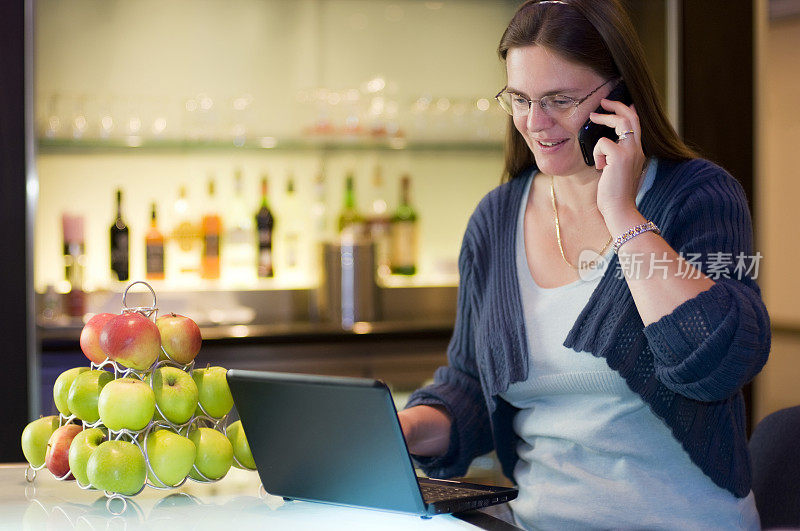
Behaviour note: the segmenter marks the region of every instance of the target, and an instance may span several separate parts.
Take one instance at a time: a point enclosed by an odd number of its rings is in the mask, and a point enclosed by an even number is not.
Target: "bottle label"
[[[272,250],[272,231],[268,229],[264,228],[259,230],[259,248],[257,269],[257,273],[260,278],[268,278],[274,276]]]
[[[267,247],[271,248],[272,242],[272,231],[267,229],[259,229],[259,247],[262,248]]]
[[[211,258],[219,256],[220,239],[218,234],[206,234],[204,237],[204,257],[211,257]]]
[[[124,232],[118,232],[113,236],[111,248],[111,259],[112,269],[117,275],[119,280],[127,280],[128,276],[128,235]]]
[[[258,276],[262,278],[266,278],[274,276],[272,259],[272,255],[271,248],[264,248],[260,250],[258,261]]]
[[[148,275],[164,275],[164,249],[163,244],[146,244],[146,271]]]
[[[194,248],[197,242],[197,231],[194,225],[188,221],[184,221],[177,226],[174,231],[173,236],[175,240],[178,244],[181,251],[188,252]]]
[[[390,260],[392,268],[408,268],[416,266],[417,233],[416,228],[416,224],[412,221],[400,221],[392,223],[391,230],[391,241]]]

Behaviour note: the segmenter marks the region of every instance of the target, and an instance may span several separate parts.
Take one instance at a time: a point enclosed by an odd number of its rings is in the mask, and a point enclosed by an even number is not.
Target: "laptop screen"
[[[299,499],[423,514],[425,507],[388,388],[381,382],[374,380],[235,370],[228,370],[229,385],[265,490],[270,494]]]

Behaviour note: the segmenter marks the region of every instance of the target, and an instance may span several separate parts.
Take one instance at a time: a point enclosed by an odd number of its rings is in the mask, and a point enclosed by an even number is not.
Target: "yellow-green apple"
[[[151,386],[155,394],[155,399],[162,416],[167,420],[176,424],[182,424],[188,421],[194,413],[198,404],[198,389],[192,377],[184,371],[176,367],[168,366],[162,366],[155,370],[147,377],[147,381]]]
[[[161,487],[178,485],[189,473],[196,458],[196,446],[191,440],[172,431],[165,429],[159,429],[152,432],[147,436],[146,449],[152,473],[148,472],[148,476],[154,485]]]
[[[92,486],[101,490],[127,495],[132,495],[138,493],[144,485],[146,477],[146,464],[144,456],[138,446],[128,441],[116,440],[110,440],[102,443],[93,451],[87,462],[87,477]]]
[[[69,416],[72,414],[68,406],[68,394],[71,386],[76,377],[81,373],[89,370],[89,367],[75,367],[60,374],[56,379],[53,390],[54,401],[57,409],[65,416]]]
[[[35,468],[42,466],[45,462],[47,448],[47,444],[51,436],[59,427],[59,419],[57,415],[42,417],[29,423],[23,430],[21,438],[21,445],[25,459]]]
[[[71,443],[68,454],[69,467],[73,475],[81,485],[86,486],[90,485],[87,473],[87,466],[89,458],[93,452],[106,438],[104,432],[98,428],[91,428],[82,431],[75,436]]]
[[[241,419],[229,425],[226,430],[226,435],[231,443],[233,450],[233,454],[235,458],[234,465],[240,468],[236,461],[241,464],[244,468],[254,470],[256,467],[249,444],[242,426]]]
[[[69,410],[79,418],[88,423],[94,423],[99,419],[98,404],[99,396],[104,386],[114,379],[113,373],[103,370],[91,370],[79,373],[72,383],[69,390],[67,402]]]
[[[202,427],[189,432],[189,439],[196,445],[197,451],[194,465],[207,479],[217,479],[223,477],[231,467],[233,460],[233,449],[231,443],[224,434],[211,428]],[[202,481],[203,478],[193,469],[189,472],[192,478]]]
[[[229,412],[233,405],[233,399],[226,378],[226,368],[216,366],[194,370],[192,376],[197,386],[199,394],[199,404],[209,416],[216,418],[220,418]],[[201,415],[203,414],[198,406],[196,414]]]
[[[93,316],[86,324],[82,330],[80,337],[80,347],[85,356],[96,365],[106,361],[107,355],[101,347],[99,338],[104,325],[117,314],[105,313],[101,313]]]
[[[138,313],[134,312],[114,316],[103,326],[99,339],[101,348],[110,358],[123,366],[137,370],[147,370],[158,358],[161,347],[161,337],[157,326],[149,319]]]
[[[59,477],[64,476],[70,472],[69,461],[69,449],[72,441],[76,435],[82,431],[82,426],[75,424],[67,424],[60,427],[54,431],[48,441],[45,459],[46,467],[54,476]],[[74,479],[71,473],[66,479]]]
[[[147,383],[136,378],[121,378],[110,382],[101,390],[98,401],[98,408],[99,416],[103,424],[111,430],[118,431],[122,429],[134,430],[140,430],[145,428],[151,420],[155,411],[155,396],[153,391]]]
[[[161,335],[161,343],[164,350],[173,361],[185,365],[189,363],[196,357],[200,350],[202,341],[200,329],[194,321],[186,316],[170,313],[157,318],[156,323]],[[162,352],[161,358],[165,358]]]

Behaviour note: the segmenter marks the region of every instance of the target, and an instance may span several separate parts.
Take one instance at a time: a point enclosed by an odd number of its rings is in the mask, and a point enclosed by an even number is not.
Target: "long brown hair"
[[[516,12],[502,36],[498,49],[499,57],[505,62],[508,49],[533,45],[543,46],[567,60],[590,68],[606,79],[621,77],[627,85],[640,120],[643,152],[646,156],[677,160],[684,160],[697,157],[696,153],[683,142],[670,123],[656,92],[655,83],[647,65],[643,49],[627,13],[617,0],[567,0],[539,5],[542,0],[528,0]],[[524,139],[514,126],[513,119],[509,117],[506,136],[503,181],[519,176],[525,169],[535,165],[534,156]]]

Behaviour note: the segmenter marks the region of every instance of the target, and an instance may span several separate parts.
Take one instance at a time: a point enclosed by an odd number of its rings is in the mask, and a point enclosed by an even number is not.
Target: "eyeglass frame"
[[[607,80],[582,98],[577,99],[561,94],[550,94],[537,99],[529,99],[519,93],[508,91],[507,85],[496,94],[495,98],[500,106],[509,116],[514,117],[513,111],[509,112],[504,106],[500,99],[503,93],[513,94],[525,100],[528,104],[528,109],[525,114],[517,117],[528,116],[533,108],[533,103],[536,102],[543,111],[550,116],[548,110],[541,106],[541,101],[546,98],[559,96],[566,99],[572,100],[573,106],[571,113],[563,118],[570,118],[575,114],[577,107],[583,103],[601,88],[611,82],[615,80],[615,86],[621,81],[622,77],[615,77]]]

